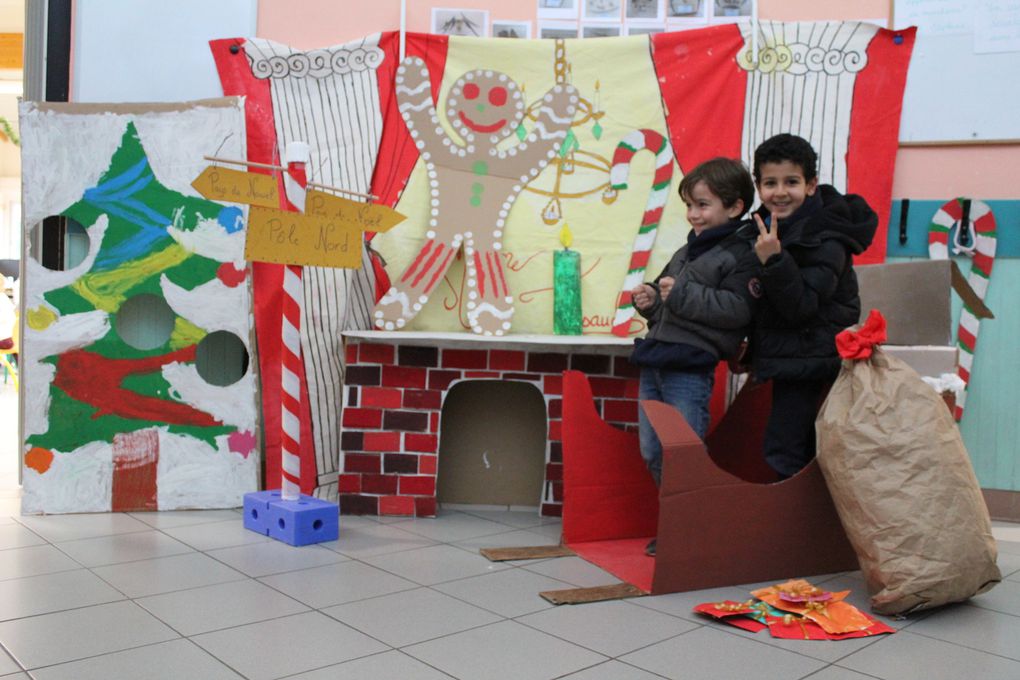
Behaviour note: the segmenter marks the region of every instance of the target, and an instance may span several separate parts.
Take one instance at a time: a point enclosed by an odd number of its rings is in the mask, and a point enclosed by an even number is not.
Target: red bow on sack
[[[840,332],[835,339],[837,350],[840,356],[845,359],[855,360],[866,359],[871,356],[873,347],[884,342],[887,338],[886,329],[886,321],[879,311],[872,309],[864,324],[856,331],[849,329]]]

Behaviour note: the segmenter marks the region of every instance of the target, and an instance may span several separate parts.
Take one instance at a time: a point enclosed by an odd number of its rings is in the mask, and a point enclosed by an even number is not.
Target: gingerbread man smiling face
[[[457,134],[446,133],[433,106],[428,71],[423,61],[413,57],[400,65],[396,78],[396,90],[400,111],[425,167],[429,185],[430,218],[422,247],[377,304],[374,314],[376,327],[387,330],[399,330],[421,310],[462,247],[466,273],[466,317],[471,331],[485,335],[501,335],[509,331],[514,310],[501,255],[503,230],[516,197],[553,159],[570,126],[579,99],[573,85],[555,85],[543,97],[533,129],[515,144],[500,145],[518,129],[526,111],[521,90],[508,75],[492,70],[470,70],[455,81],[445,101],[445,115]]]
[[[473,133],[493,135],[492,143],[497,143],[512,134],[524,116],[524,101],[518,86],[504,74],[476,70],[463,75],[451,89],[446,108],[456,129],[465,139]]]

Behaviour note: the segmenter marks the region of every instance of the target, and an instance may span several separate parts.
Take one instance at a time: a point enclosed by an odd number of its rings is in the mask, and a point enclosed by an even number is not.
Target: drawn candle
[[[559,237],[564,249],[554,252],[554,279],[553,283],[554,297],[554,333],[558,335],[581,335],[582,329],[580,254],[575,250],[571,250],[572,234],[565,223]]]

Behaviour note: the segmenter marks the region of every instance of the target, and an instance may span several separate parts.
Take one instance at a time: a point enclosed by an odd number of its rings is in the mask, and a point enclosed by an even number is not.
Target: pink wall
[[[1020,199],[1020,186],[1014,178],[1020,177],[1020,144],[923,146],[900,147],[893,185],[893,198],[942,199],[963,195],[989,199]],[[299,13],[293,0],[259,0],[258,35],[298,47],[311,48],[340,43],[374,32],[399,29],[399,0],[302,0]],[[760,18],[783,20],[889,19],[891,0],[858,0],[850,4],[843,0],[759,0]],[[407,0],[407,30],[425,32],[430,29],[431,7],[464,7],[490,10],[490,18],[534,21],[537,0]]]

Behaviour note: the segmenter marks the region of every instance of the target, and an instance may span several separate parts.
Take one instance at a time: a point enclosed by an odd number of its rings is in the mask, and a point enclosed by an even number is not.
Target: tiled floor
[[[542,590],[612,583],[612,577],[578,558],[496,564],[478,555],[478,547],[551,544],[559,539],[559,523],[529,513],[474,509],[445,510],[437,520],[342,517],[340,541],[296,549],[244,530],[237,510],[27,517],[17,515],[16,493],[9,489],[0,506],[0,677],[48,680],[257,678],[405,680],[530,680],[564,678],[575,680],[717,679],[909,680],[1020,679],[1020,526],[997,525],[1004,582],[971,602],[893,624],[900,632],[879,638],[838,642],[778,641],[701,619],[690,612],[694,604],[726,598],[746,599],[748,586],[553,608],[536,594]],[[813,579],[834,588],[852,588],[854,604],[867,606],[863,583],[856,572]],[[0,462],[6,470],[9,447],[0,446]],[[0,438],[10,432],[0,421]]]

